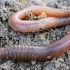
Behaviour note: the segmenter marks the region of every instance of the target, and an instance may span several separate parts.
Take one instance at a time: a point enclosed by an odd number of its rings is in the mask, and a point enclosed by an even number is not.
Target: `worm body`
[[[15,45],[8,47],[0,49],[0,59],[5,60],[3,59],[7,60],[5,59],[16,60],[24,60],[22,61],[29,60],[45,60],[52,59],[61,55],[69,49],[70,49],[70,31],[66,34],[68,35],[66,35],[61,39],[55,42],[50,45],[42,47],[34,46],[27,46],[19,45]]]
[[[70,10],[57,9],[48,7],[38,6],[31,6],[33,7],[29,7],[13,14],[9,19],[9,25],[15,30],[23,33],[30,32],[37,32],[41,30],[39,29],[44,29],[51,28],[59,26],[61,26],[65,25],[70,24]],[[9,47],[3,48],[0,49],[0,59],[4,59],[17,60],[45,60],[52,59],[61,55],[69,49],[70,49],[70,30],[63,38],[55,42],[50,45],[42,47],[34,46],[29,46],[17,45],[13,45]],[[27,17],[26,12],[28,12],[31,11],[34,15],[38,15],[37,16],[41,14],[41,12],[45,12],[47,16],[46,18],[42,18],[42,19],[36,21],[35,19],[35,21],[31,21],[23,20],[21,19],[25,19]]]
[[[32,32],[39,32],[41,28],[42,29],[45,29],[53,27],[62,26],[68,24],[70,24],[70,16],[69,18],[70,14],[70,10],[57,9],[48,7],[38,6],[32,6],[30,7],[29,7],[20,11],[13,14],[9,19],[9,24],[12,28],[13,29],[16,31],[23,32],[21,33]],[[36,21],[32,21],[22,20],[22,19],[26,18],[27,15],[25,14],[30,11],[35,15],[39,15],[43,12],[45,12],[47,16],[47,18],[44,18]]]

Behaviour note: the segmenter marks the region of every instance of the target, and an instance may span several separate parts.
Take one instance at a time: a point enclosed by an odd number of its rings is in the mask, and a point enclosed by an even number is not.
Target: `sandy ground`
[[[0,0],[0,47],[4,47],[9,46],[13,44],[19,44],[30,45],[39,46],[43,46],[51,44],[51,43],[56,41],[57,40],[61,39],[66,33],[70,28],[70,25],[67,25],[62,27],[47,29],[44,31],[37,33],[31,33],[23,34],[19,32],[17,32],[10,28],[10,26],[8,24],[8,20],[11,14],[13,14],[15,12],[27,7],[31,5],[39,5],[48,6],[66,9],[70,9],[70,4],[69,0],[60,0],[56,1],[56,0],[55,1],[51,0],[16,0],[18,1],[14,0]],[[70,70],[70,50],[69,50],[61,56],[57,57],[59,58],[54,58],[53,60],[49,61],[45,60],[47,61],[28,61],[24,62],[24,61],[4,60],[0,60],[0,70]]]

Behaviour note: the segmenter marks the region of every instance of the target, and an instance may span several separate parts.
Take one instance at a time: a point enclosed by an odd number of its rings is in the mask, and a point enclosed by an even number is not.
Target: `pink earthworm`
[[[48,7],[38,6],[32,6],[30,7],[29,7],[13,14],[9,19],[9,24],[13,30],[14,29],[16,31],[18,31],[23,33],[30,32],[34,32],[32,31],[36,32],[38,32],[41,30],[39,29],[44,29],[56,27],[65,25],[70,24],[70,10],[57,9]],[[31,46],[17,45],[13,45],[9,47],[1,48],[0,51],[0,59],[4,59],[17,60],[24,60],[22,61],[27,60],[31,60],[29,61],[34,60],[45,60],[52,59],[61,55],[65,52],[70,49],[70,31],[68,31],[68,33],[61,39],[47,46],[42,47],[36,46]],[[26,12],[28,12],[31,11],[34,15],[38,15],[37,16],[41,14],[41,12],[45,12],[47,16],[46,18],[42,18],[42,19],[36,21],[35,19],[35,21],[23,20],[21,19],[25,19],[27,17]]]
[[[63,38],[55,42],[50,45],[42,47],[35,46],[31,46],[17,45],[13,45],[8,47],[2,48],[0,50],[0,59],[3,60],[23,60],[24,61],[29,60],[27,61],[38,60],[36,61],[41,60],[48,60],[52,59],[61,55],[69,49],[70,49],[70,30]]]
[[[69,18],[70,14],[70,10],[57,9],[48,7],[38,6],[33,6],[29,7],[20,11],[15,13],[12,15],[11,16],[9,19],[9,24],[13,30],[14,29],[16,31],[23,32],[21,33],[32,32],[38,32],[42,29],[53,28],[54,27],[61,26],[65,25],[70,24],[70,16]],[[25,19],[27,15],[26,14],[27,12],[31,12],[30,11],[35,15],[39,15],[43,12],[45,12],[47,16],[46,18],[43,18],[39,20],[31,21],[27,20],[23,20],[21,19]]]

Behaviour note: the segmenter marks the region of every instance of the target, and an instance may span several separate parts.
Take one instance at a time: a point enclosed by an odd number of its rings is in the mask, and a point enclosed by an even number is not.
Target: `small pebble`
[[[38,35],[38,39],[41,41],[42,41],[46,40],[45,36],[43,34],[39,34],[41,35]]]
[[[32,66],[33,65],[36,64],[36,61],[31,61]]]

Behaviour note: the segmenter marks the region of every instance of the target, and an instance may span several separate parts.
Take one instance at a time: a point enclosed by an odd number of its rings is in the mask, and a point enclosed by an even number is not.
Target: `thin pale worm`
[[[42,29],[45,29],[54,27],[61,26],[68,24],[70,24],[70,16],[69,18],[70,14],[70,10],[57,9],[48,7],[38,6],[32,6],[30,7],[29,7],[20,11],[13,14],[9,19],[9,24],[13,30],[14,29],[16,31],[23,32],[21,33],[32,32],[39,32],[41,28]],[[33,11],[31,12],[35,15],[39,15],[43,12],[45,12],[47,16],[48,17],[38,20],[34,21],[22,20],[20,19],[25,19],[27,15],[25,14],[30,11],[31,11]]]
[[[69,49],[70,49],[70,31],[66,34],[68,35],[66,35],[61,39],[55,42],[50,45],[42,47],[34,46],[29,46],[17,45],[13,45],[9,47],[3,48],[0,49],[0,59],[5,60],[9,59],[10,60],[24,60],[22,61],[30,60],[28,61],[35,60],[48,60],[52,59],[61,55]]]

